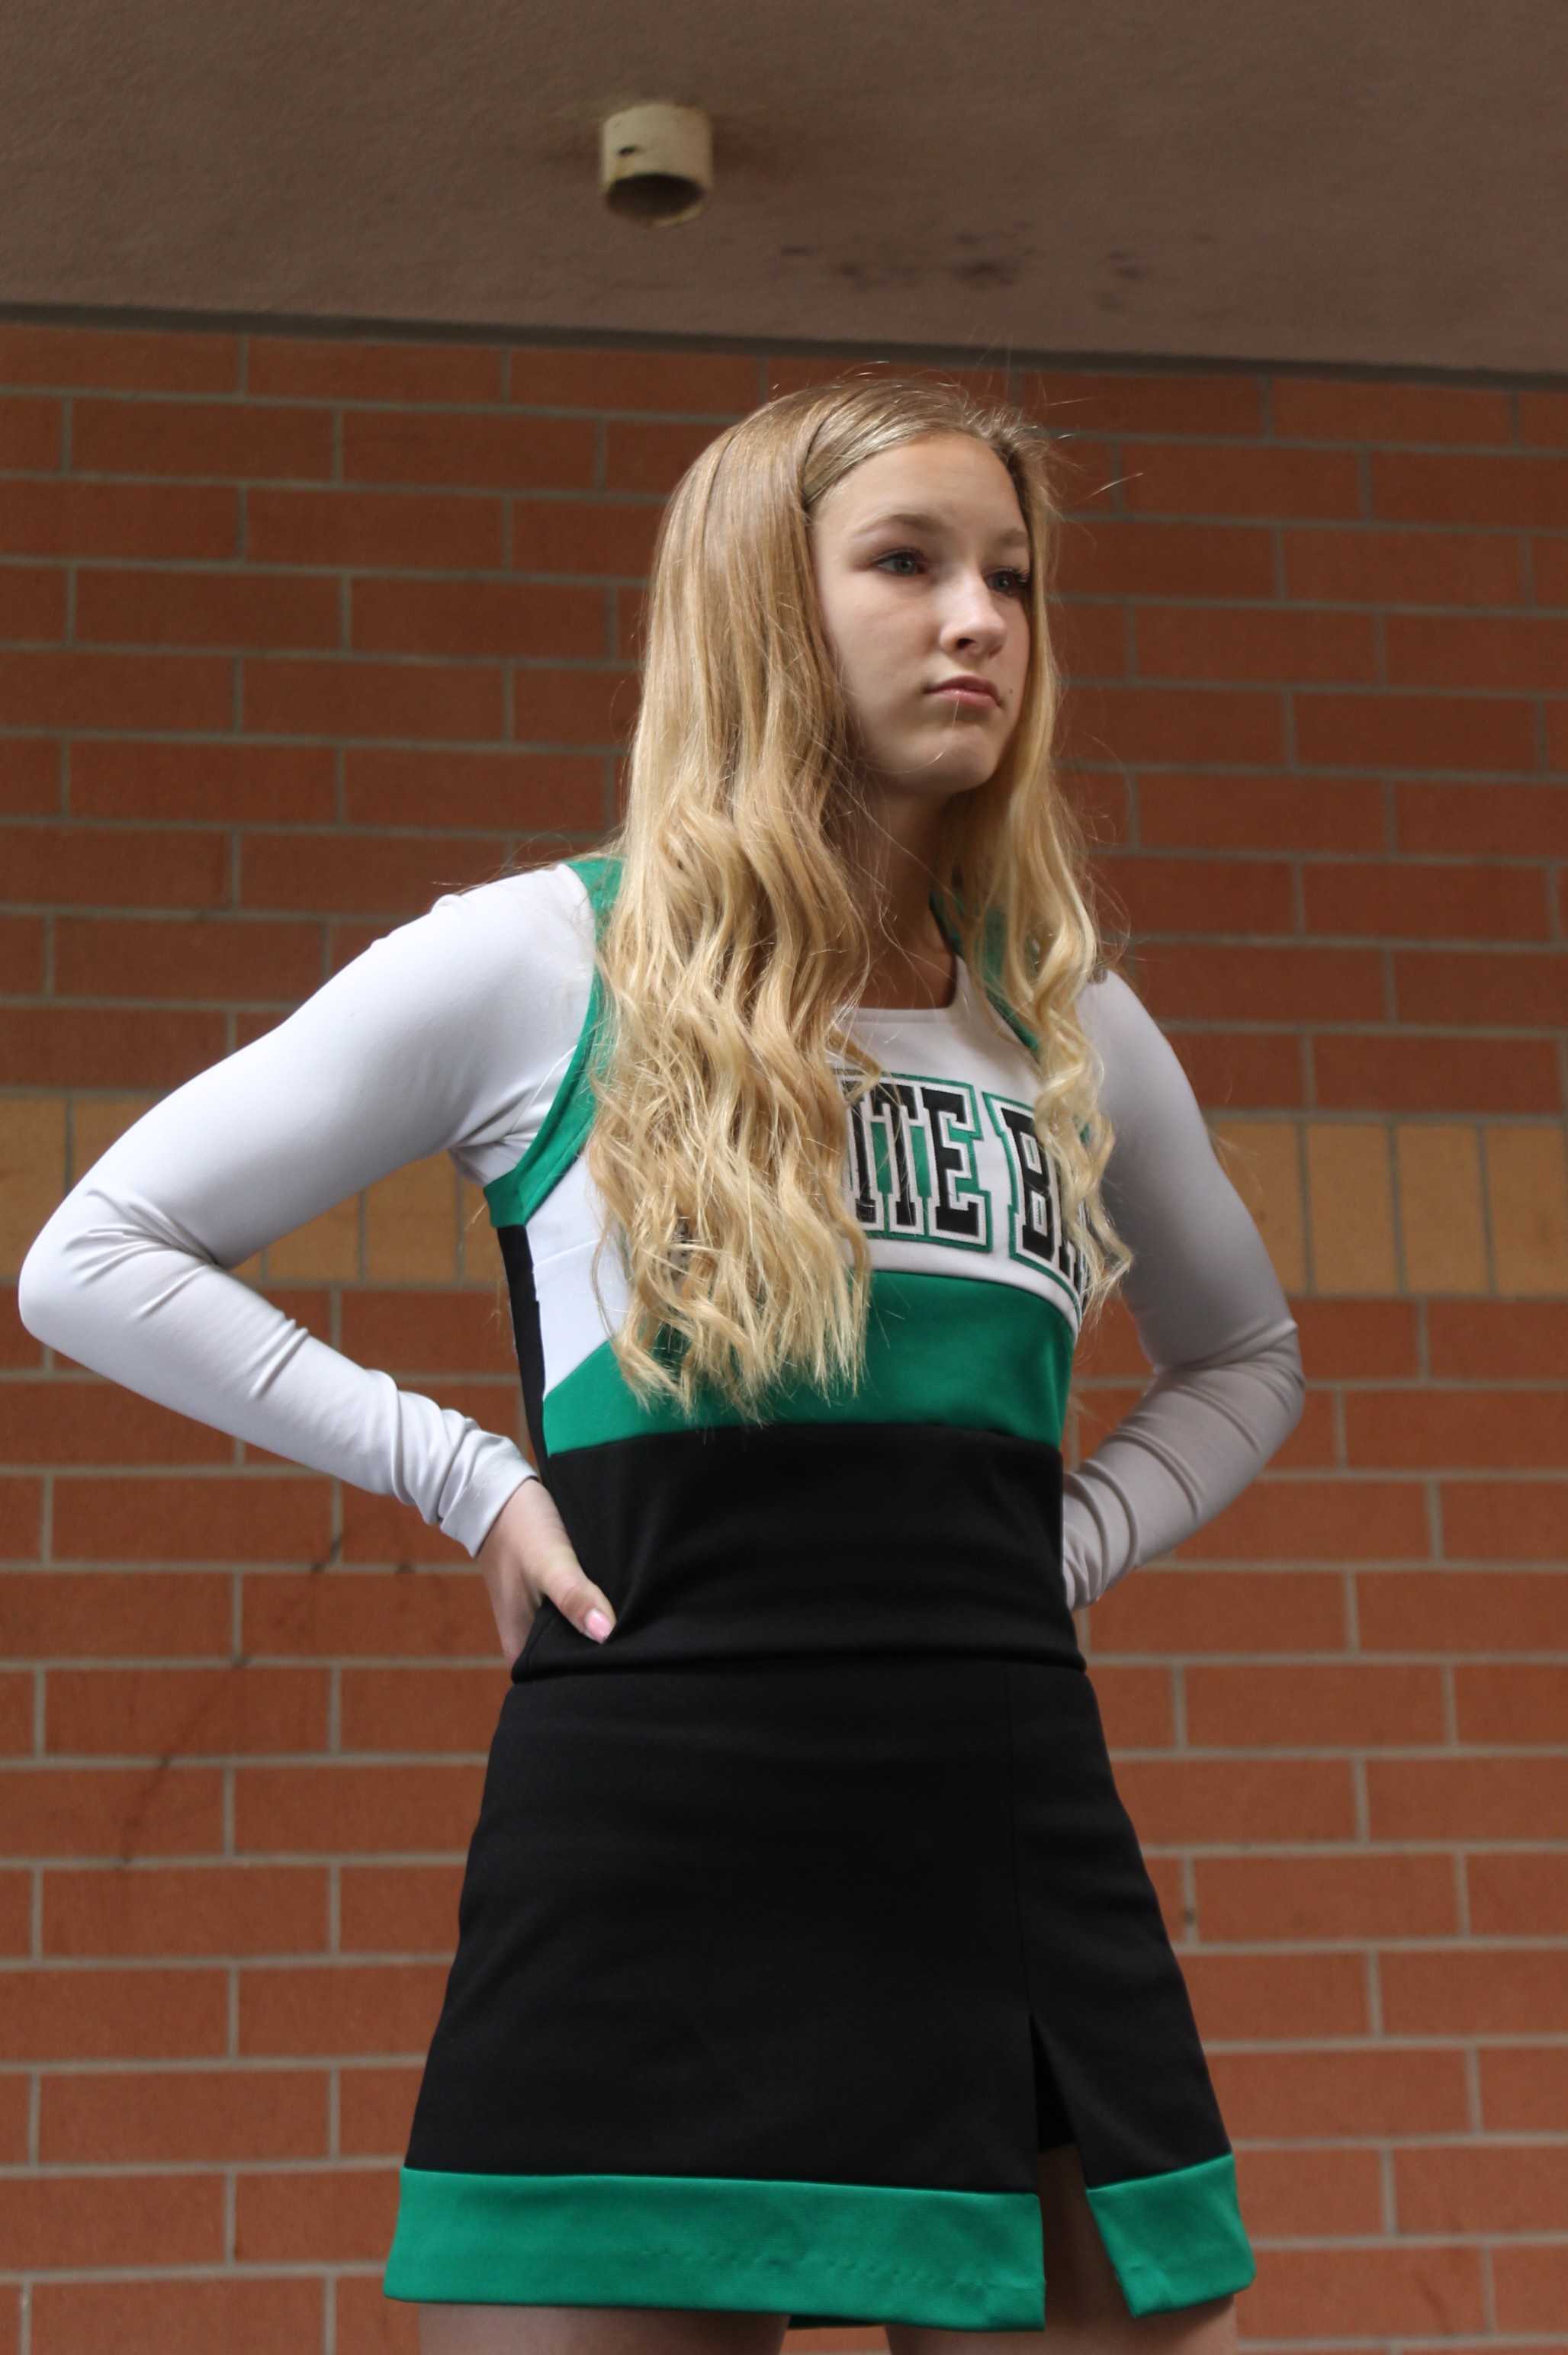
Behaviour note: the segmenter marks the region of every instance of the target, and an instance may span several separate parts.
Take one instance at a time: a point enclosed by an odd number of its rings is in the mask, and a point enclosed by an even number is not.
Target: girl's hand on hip
[[[504,1657],[510,1667],[522,1652],[541,1601],[548,1597],[572,1625],[594,1641],[602,1641],[614,1625],[615,1614],[607,1596],[584,1574],[550,1493],[540,1477],[526,1477],[502,1508],[475,1559],[488,1591]],[[588,1625],[589,1614],[603,1613],[605,1625]]]

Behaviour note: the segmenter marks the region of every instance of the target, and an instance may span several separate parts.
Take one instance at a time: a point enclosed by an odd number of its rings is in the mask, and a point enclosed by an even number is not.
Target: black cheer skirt
[[[1037,2154],[1075,2143],[1090,2205],[1131,2316],[1179,2308],[1243,2288],[1256,2275],[1226,2137],[1182,1976],[1108,1759],[1099,1708],[1061,1583],[1061,1455],[1040,1444],[987,1432],[869,1424],[726,1431],[718,1476],[697,1434],[642,1442],[658,1511],[591,1496],[579,1455],[555,1457],[547,1479],[586,1570],[616,1605],[615,1632],[600,1646],[543,1604],[502,1700],[460,1895],[457,1945],[413,2114],[383,2293],[401,2300],[782,2311],[793,2324],[912,2322],[958,2329],[1040,2328],[1047,2318]]]

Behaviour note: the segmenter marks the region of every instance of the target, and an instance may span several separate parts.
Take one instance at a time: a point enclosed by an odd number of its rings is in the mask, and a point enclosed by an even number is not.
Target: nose
[[[1007,626],[1005,616],[997,611],[997,602],[986,576],[976,572],[966,575],[953,590],[945,627],[962,635],[966,643],[977,638],[1000,645]]]
[[[987,601],[961,599],[956,601],[943,631],[944,641],[963,648],[994,651],[1003,645],[1007,624],[997,614]]]

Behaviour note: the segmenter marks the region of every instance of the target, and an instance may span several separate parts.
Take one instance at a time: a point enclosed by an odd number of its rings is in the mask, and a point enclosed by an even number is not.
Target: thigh
[[[732,2312],[728,2310],[423,2303],[419,2307],[419,2355],[779,2355],[788,2323],[788,2312]]]
[[[1039,2153],[1038,2166],[1046,2295],[1046,2328],[1042,2330],[973,2333],[898,2323],[885,2325],[891,2355],[1051,2355],[1059,2346],[1081,2355],[1232,2355],[1237,2344],[1233,2297],[1229,2296],[1178,2310],[1131,2317],[1086,2195],[1077,2147],[1069,2143]]]

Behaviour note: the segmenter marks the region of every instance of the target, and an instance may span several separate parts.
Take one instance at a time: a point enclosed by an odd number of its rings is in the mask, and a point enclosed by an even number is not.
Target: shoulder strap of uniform
[[[1038,1055],[1038,1039],[1002,994],[999,979],[1003,951],[1003,911],[993,906],[988,911],[983,932],[981,979],[992,1004],[1031,1054]],[[940,886],[932,891],[929,903],[948,943],[957,954],[959,948],[957,923],[949,918]],[[955,891],[952,900],[959,922],[963,912],[963,900]]]
[[[587,1082],[591,1060],[602,1056],[603,982],[595,963],[588,1005],[570,1063],[533,1141],[514,1168],[483,1188],[494,1227],[525,1224],[581,1150],[592,1118],[592,1097]],[[564,862],[580,877],[593,907],[596,936],[601,936],[619,884],[622,862],[618,858],[591,856]]]

